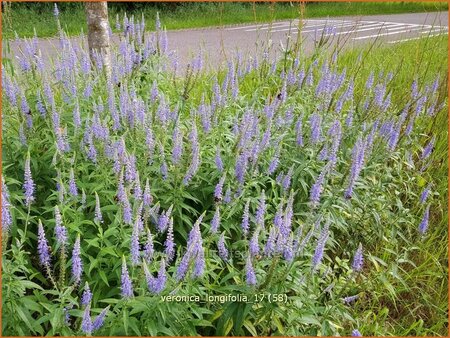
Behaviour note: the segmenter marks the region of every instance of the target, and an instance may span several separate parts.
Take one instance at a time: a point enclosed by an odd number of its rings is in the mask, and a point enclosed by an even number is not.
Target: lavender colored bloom
[[[183,145],[182,141],[183,137],[183,136],[178,123],[176,123],[173,133],[172,139],[173,141],[172,158],[172,162],[175,166],[180,160],[182,155]]]
[[[254,232],[249,242],[249,252],[252,257],[253,257],[259,254],[259,239],[260,227],[257,227]]]
[[[200,148],[198,140],[198,136],[196,124],[195,120],[193,120],[192,123],[192,129],[189,138],[191,142],[192,156],[191,164],[190,165],[188,171],[185,176],[183,180],[183,184],[187,185],[192,178],[193,178],[197,171],[199,167],[200,163]]]
[[[296,144],[299,146],[303,146],[303,138],[302,125],[302,121],[303,115],[299,117],[297,121],[295,131],[296,129]]]
[[[269,165],[268,172],[269,175],[273,174],[277,168],[279,164],[279,160],[280,150],[278,147],[278,150],[275,152]]]
[[[140,180],[140,176],[138,171],[137,170],[135,180],[133,184],[133,192],[135,200],[140,201],[143,197],[143,193],[141,187]]]
[[[76,240],[74,244],[74,247],[72,253],[72,275],[74,279],[74,282],[77,286],[81,280],[82,268],[82,264],[80,246],[80,235],[78,235]]]
[[[211,222],[211,225],[210,232],[214,234],[217,233],[218,230],[220,225],[220,210],[219,206],[216,206],[216,208],[214,216]]]
[[[275,240],[277,235],[277,231],[275,227],[271,227],[267,241],[264,248],[264,254],[268,257],[272,256],[275,251]]]
[[[321,262],[323,258],[324,251],[325,245],[329,235],[329,224],[326,224],[322,230],[320,237],[317,242],[314,254],[312,260],[312,269],[315,270]]]
[[[419,226],[419,233],[422,235],[424,235],[426,232],[428,228],[429,218],[429,212],[430,208],[429,204],[426,208],[423,218]]]
[[[287,240],[285,244],[284,243],[283,254],[283,258],[287,261],[291,263],[294,257],[293,246],[293,241],[292,234]]]
[[[222,233],[219,239],[218,244],[218,249],[219,255],[224,261],[228,261],[229,257],[229,253],[225,243],[224,233]]]
[[[224,168],[223,166],[223,162],[220,155],[220,148],[218,147],[217,146],[215,158],[215,163],[217,168],[219,172],[222,172]]]
[[[428,158],[432,152],[434,147],[435,139],[435,137],[433,137],[425,147],[423,150],[421,157],[422,160],[424,160]]]
[[[158,220],[158,224],[157,224],[159,232],[164,232],[166,229],[169,223],[169,222],[173,207],[173,205],[172,204],[166,212],[162,212]]]
[[[351,336],[361,337],[363,335],[358,331],[360,330],[354,329],[352,332]]]
[[[345,297],[341,300],[346,304],[348,304],[352,303],[358,299],[360,297],[357,295],[352,296]]]
[[[125,199],[122,205],[122,208],[123,220],[125,224],[132,224],[132,210],[131,205],[129,201],[128,196],[129,195],[125,194]]]
[[[321,117],[319,114],[315,113],[311,116],[310,120],[311,130],[311,140],[312,144],[316,144],[321,141]]]
[[[55,206],[55,236],[58,244],[62,246],[66,245],[67,243],[67,231],[65,227],[62,223],[62,219],[60,211],[58,207],[59,206]]]
[[[106,315],[110,307],[109,305],[108,307],[107,307],[101,311],[101,313],[97,316],[92,325],[92,331],[95,331],[99,329],[103,326]]]
[[[132,265],[136,265],[138,264],[140,260],[139,241],[139,223],[140,217],[137,217],[134,223],[130,242],[130,253]]]
[[[35,186],[34,182],[32,178],[30,166],[30,155],[28,152],[27,158],[25,162],[24,177],[24,181],[23,188],[25,192],[25,203],[27,207],[30,207],[31,203],[35,200],[34,195]]]
[[[355,253],[352,264],[352,269],[356,272],[358,272],[362,270],[363,264],[363,251],[362,244],[360,243]]]
[[[248,199],[245,205],[242,218],[241,227],[243,231],[244,235],[248,235],[247,234],[249,230],[249,210],[250,202]]]
[[[59,15],[59,11],[58,7],[56,3],[54,3],[54,8],[53,13],[55,17],[58,17]]]
[[[121,293],[123,298],[131,298],[133,295],[133,289],[131,279],[130,279],[125,259],[124,255],[122,258],[122,264],[121,285]]]
[[[365,152],[366,151],[367,143],[363,141],[361,137],[359,137],[353,148],[352,153],[352,162],[349,183],[349,185],[345,192],[345,198],[351,198],[356,180],[357,180],[362,169],[364,164]]]
[[[222,200],[222,196],[223,186],[225,178],[225,175],[223,175],[220,179],[218,183],[215,188],[214,192],[214,196],[217,201],[221,201]]]
[[[96,202],[95,210],[95,214],[94,221],[97,223],[103,223],[103,219],[101,211],[99,196],[98,196],[97,192],[95,192]]]
[[[249,254],[247,257],[245,269],[246,271],[246,283],[249,285],[256,285],[257,281],[254,269],[252,264],[251,257]]]
[[[93,297],[91,290],[90,290],[88,282],[85,282],[84,292],[83,292],[81,300],[81,304],[84,306],[85,306],[89,305],[92,299],[92,295]]]
[[[10,228],[13,222],[11,212],[11,206],[9,198],[9,193],[3,177],[2,175],[2,178],[2,209],[2,230],[3,232],[7,232]]]
[[[194,266],[193,277],[199,277],[204,274],[204,270],[206,266],[204,254],[204,249],[202,245],[202,240],[200,235],[198,239],[195,246],[196,256],[194,263]]]
[[[145,259],[149,262],[152,260],[154,253],[153,238],[151,233],[149,229],[147,229],[147,239],[146,243],[144,247],[144,255]]]
[[[38,244],[37,249],[38,247],[39,258],[41,265],[46,267],[49,268],[51,260],[50,251],[43,227],[41,222],[39,219],[38,230]]]
[[[81,326],[81,329],[85,334],[90,335],[91,335],[93,327],[91,318],[90,313],[90,305],[88,305],[85,309],[83,315]]]
[[[172,261],[174,257],[175,253],[175,246],[173,230],[173,218],[170,218],[169,225],[168,227],[166,240],[164,244],[165,249],[164,252],[167,256],[167,261],[168,263]]]
[[[224,198],[224,202],[225,204],[229,204],[231,201],[231,189],[232,188],[228,187],[225,194]]]
[[[291,182],[293,171],[293,167],[290,167],[287,174],[284,177],[282,181],[282,186],[285,191],[287,191],[289,188],[291,184]]]
[[[143,205],[147,207],[149,207],[151,204],[153,200],[152,195],[151,197],[150,189],[149,180],[147,177],[146,182],[143,195]]]
[[[74,175],[74,171],[72,167],[70,170],[69,185],[69,193],[73,196],[78,196],[78,190],[76,184]]]
[[[310,193],[310,200],[313,207],[317,207],[318,206],[320,201],[320,197],[322,193],[325,176],[327,173],[329,169],[329,164],[328,164],[323,167],[323,168],[320,174],[313,185],[312,185]]]
[[[428,185],[423,191],[420,198],[420,202],[423,204],[425,203],[429,195],[431,187],[431,185]]]
[[[259,201],[258,207],[256,213],[256,224],[262,228],[264,228],[264,218],[266,210],[266,199],[265,192],[266,191],[262,190],[261,195]]]

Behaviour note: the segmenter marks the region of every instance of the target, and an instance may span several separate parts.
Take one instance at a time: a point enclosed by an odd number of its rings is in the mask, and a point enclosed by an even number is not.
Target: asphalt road
[[[260,55],[269,40],[275,47],[269,57],[276,57],[281,45],[285,45],[288,36],[295,40],[300,33],[303,43],[303,47],[306,53],[310,52],[314,46],[314,41],[318,39],[322,33],[334,36],[333,40],[342,44],[345,40],[345,46],[350,47],[367,43],[371,43],[375,39],[383,44],[393,44],[408,40],[413,40],[429,35],[435,35],[448,34],[448,12],[435,12],[431,13],[422,13],[368,16],[355,16],[332,18],[307,19],[302,21],[299,31],[299,20],[279,21],[268,24],[251,24],[183,30],[168,31],[169,49],[177,52],[181,67],[185,66],[197,55],[200,47],[204,56],[206,66],[215,67],[222,65],[239,50],[243,58]],[[44,59],[55,54],[58,43],[58,39],[52,38],[50,39],[40,39],[39,45]],[[10,54],[3,51],[3,56],[15,58],[23,42],[12,40]],[[85,41],[78,37],[74,37],[72,43],[86,45]],[[118,37],[114,36],[113,41],[118,42]]]

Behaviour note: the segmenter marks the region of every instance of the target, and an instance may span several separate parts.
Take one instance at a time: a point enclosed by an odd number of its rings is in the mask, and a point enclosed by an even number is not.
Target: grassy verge
[[[434,2],[400,2],[378,3],[373,2],[361,3],[346,2],[342,3],[309,3],[303,6],[293,3],[244,3],[240,2],[228,3],[210,3],[146,4],[128,4],[110,3],[110,14],[111,24],[114,24],[116,15],[125,11],[130,15],[140,16],[143,12],[147,22],[147,27],[153,28],[156,12],[159,12],[167,29],[176,29],[197,28],[210,26],[225,25],[297,18],[301,15],[307,18],[333,16],[386,14],[439,11],[448,10],[448,3],[441,1]],[[20,3],[10,3],[3,6],[3,18],[2,27],[4,37],[9,38],[14,37],[16,32],[19,37],[32,37],[34,27],[39,37],[50,37],[56,34],[57,28],[53,15],[52,4]],[[61,22],[64,22],[64,28],[69,35],[78,35],[82,30],[86,31],[85,19],[82,3],[60,4],[61,10]]]
[[[427,125],[424,135],[436,135],[436,143],[432,168],[423,175],[422,180],[433,179],[436,185],[433,198],[437,202],[437,206],[430,216],[432,226],[430,235],[419,244],[405,240],[401,235],[375,242],[368,259],[373,266],[369,277],[370,283],[364,298],[353,310],[365,322],[361,324],[364,330],[380,335],[390,334],[398,336],[413,335],[447,335],[448,285],[447,275],[448,239],[447,201],[448,197],[447,181],[448,163],[448,120],[446,111],[442,111],[433,122],[423,122]],[[421,82],[433,80],[439,74],[448,74],[447,64],[448,46],[447,35],[402,43],[389,47],[373,48],[369,47],[362,52],[358,49],[343,53],[340,64],[354,74],[353,68],[359,67],[355,88],[363,88],[363,82],[373,70],[376,73],[383,70],[393,71],[397,80],[392,88],[392,102],[399,102],[410,95],[410,86],[413,76]],[[417,183],[417,191],[407,189],[404,194],[420,194],[420,179]],[[447,97],[447,86],[439,88],[441,97]],[[355,66],[355,60],[362,54],[362,64]],[[385,224],[387,230],[391,224]],[[406,201],[403,207],[408,208]]]

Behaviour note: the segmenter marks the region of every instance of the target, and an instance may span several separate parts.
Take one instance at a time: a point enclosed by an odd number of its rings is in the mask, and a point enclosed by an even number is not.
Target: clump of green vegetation
[[[115,28],[122,41],[113,53],[112,72],[105,72],[101,58],[92,59],[60,32],[61,51],[53,62],[43,63],[34,41],[26,41],[16,64],[4,59],[2,78],[3,168],[2,177],[2,295],[3,335],[168,335],[173,336],[368,335],[445,335],[447,331],[447,258],[448,254],[447,193],[447,59],[448,45],[445,36],[424,38],[384,48],[375,44],[354,50],[337,48],[332,30],[324,30],[312,55],[304,55],[298,41],[290,41],[279,60],[271,59],[265,54],[248,59],[236,55],[225,68],[214,71],[205,70],[201,51],[181,72],[175,56],[167,50],[167,35],[158,21],[155,34],[142,34],[143,24],[127,17]],[[208,301],[210,295],[223,297]]]

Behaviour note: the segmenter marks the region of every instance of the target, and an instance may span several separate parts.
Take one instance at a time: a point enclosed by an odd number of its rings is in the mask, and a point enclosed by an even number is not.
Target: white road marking
[[[377,29],[389,29],[390,26],[387,26],[390,24],[386,24],[382,23],[380,24],[376,24],[364,26],[360,27],[363,29],[357,29],[349,31],[344,31],[338,32],[334,35],[340,35],[350,33],[357,33],[361,32],[366,31]],[[394,25],[396,25],[395,23]],[[373,27],[370,27],[371,26]]]
[[[445,28],[441,28],[429,30],[427,31],[421,32],[421,34],[425,34],[437,32],[448,33],[448,29],[446,26]]]
[[[324,26],[326,27],[310,30],[302,30],[301,33],[305,33],[318,32],[324,30],[326,28],[331,28],[334,26]],[[357,25],[354,23],[350,23],[352,24],[348,24],[336,27],[337,28],[341,28],[353,26]],[[298,32],[297,30],[292,32],[293,34],[297,34]],[[277,32],[283,31],[287,31],[285,30],[278,30]]]
[[[417,37],[411,38],[398,40],[390,41],[387,42],[391,44],[397,43],[409,41],[423,39],[427,38],[424,36],[419,36]],[[429,37],[433,37],[445,35],[445,33],[441,33],[443,34],[434,34],[427,36]]]
[[[273,26],[271,27],[270,26],[266,27],[259,27],[257,28],[247,29],[244,31],[251,32],[249,31],[267,30],[271,28],[275,28],[275,29],[282,28],[288,26],[289,26],[289,24],[285,24],[285,25],[274,27]],[[301,27],[304,28],[308,28],[317,27],[326,26],[330,24],[330,22],[324,22],[322,23],[313,25],[305,24]],[[292,24],[291,29],[298,27],[298,23],[294,24]],[[283,31],[287,31],[290,29],[283,29],[285,30],[271,31],[274,32]],[[350,21],[348,21],[349,25],[350,23],[354,24]]]
[[[421,28],[413,28],[405,30],[404,30],[392,32],[376,34],[374,35],[364,36],[351,38],[354,40],[360,40],[365,39],[378,37],[383,36],[387,36],[397,34],[415,31],[423,29]]]

